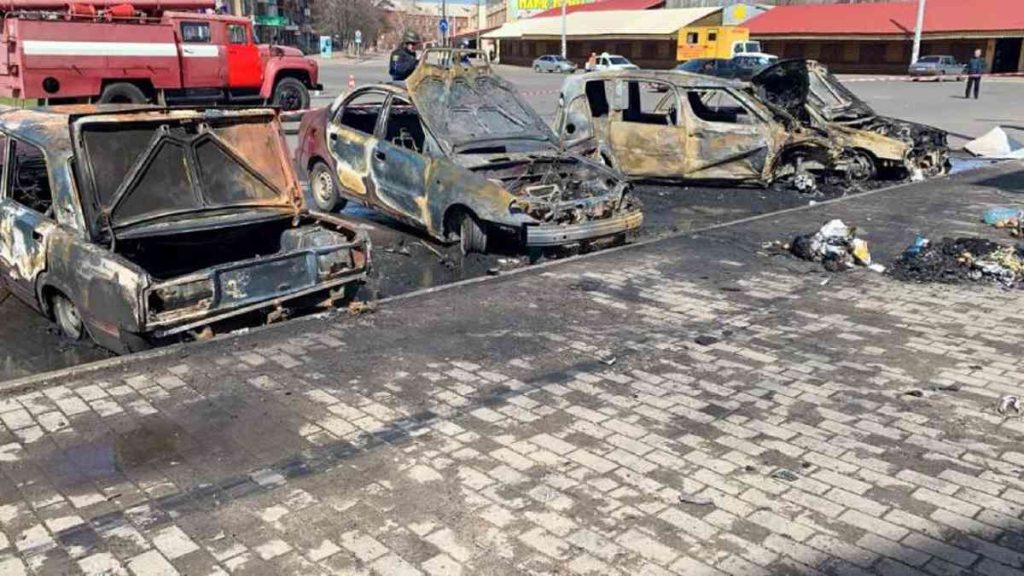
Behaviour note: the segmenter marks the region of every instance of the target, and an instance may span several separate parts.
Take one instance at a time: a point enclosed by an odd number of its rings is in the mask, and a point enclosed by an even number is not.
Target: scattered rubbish
[[[798,236],[790,243],[790,253],[804,260],[822,263],[826,270],[836,272],[852,268],[857,265],[868,266],[872,264],[870,252],[866,241],[856,237],[856,229],[848,226],[841,220],[835,219],[824,224],[817,232]]]
[[[889,267],[889,273],[895,278],[903,281],[953,283],[984,280],[995,281],[1007,287],[1012,287],[1024,281],[1024,247],[1005,246],[982,238],[965,237],[956,239],[945,238],[939,243],[927,243],[914,249],[917,242]]]
[[[1024,209],[1006,208],[991,208],[984,214],[983,221],[987,224],[993,226],[998,229],[1008,229],[1013,236],[1020,238],[1024,238]]]
[[[614,356],[609,354],[607,355],[603,355],[599,357],[599,361],[604,364],[610,366],[614,365],[617,361],[617,358]]]
[[[1024,159],[1024,145],[1011,138],[1002,128],[997,126],[982,136],[971,141],[964,145],[964,149],[976,156],[995,159]]]
[[[500,274],[501,273],[501,269],[497,267],[493,267],[486,270],[486,274],[492,276],[496,276]]]
[[[1022,410],[1020,398],[1018,396],[1010,395],[1002,396],[998,409],[998,413],[1004,415],[1012,410],[1015,414],[1020,414]]]
[[[376,306],[372,303],[360,300],[354,300],[349,303],[347,310],[349,314],[353,316],[372,313],[376,311]]]
[[[685,503],[697,505],[708,505],[713,504],[712,498],[700,495],[683,493],[679,495],[679,501]]]
[[[825,286],[830,282],[831,278],[826,278],[820,282],[820,284],[821,286]]]
[[[887,269],[885,266],[877,263],[873,263],[866,267],[873,272],[880,273],[885,273]]]
[[[708,335],[701,335],[696,337],[694,341],[698,344],[702,346],[710,346],[715,344],[719,342],[718,338]]]
[[[923,234],[917,234],[914,241],[904,252],[904,256],[914,256],[920,253],[921,250],[929,246],[930,242]]]
[[[789,482],[794,482],[799,480],[799,476],[791,470],[785,469],[778,469],[770,475],[772,478]]]
[[[411,256],[411,251],[402,239],[396,246],[388,247],[383,248],[383,251],[390,253],[402,255],[407,256]]]
[[[905,391],[903,395],[919,398],[924,397],[924,391],[919,389],[910,389],[912,390]]]
[[[945,385],[932,387],[932,390],[935,391],[956,392],[960,390],[960,386],[956,384],[952,384],[950,385]]]

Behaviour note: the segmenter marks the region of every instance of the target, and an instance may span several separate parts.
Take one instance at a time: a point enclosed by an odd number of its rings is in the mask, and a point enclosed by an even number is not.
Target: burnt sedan
[[[805,127],[823,130],[844,141],[859,154],[862,167],[868,170],[870,176],[902,178],[910,176],[916,179],[936,177],[947,173],[950,167],[947,133],[940,129],[912,122],[878,115],[869,105],[854,94],[821,64],[812,60],[792,59],[781,61],[762,70],[751,81],[752,89],[762,100],[785,110]],[[882,153],[884,149],[901,151],[899,157]]]
[[[0,283],[29,305],[54,319],[67,338],[89,337],[114,352],[129,352],[185,332],[202,331],[227,319],[262,313],[262,319],[281,317],[293,308],[328,304],[349,295],[365,275],[370,261],[368,237],[338,218],[306,211],[274,110],[260,109],[236,111],[78,106],[35,110],[3,109],[0,113],[0,148],[7,163],[0,192]]]
[[[522,101],[513,87],[493,73],[485,58],[469,50],[428,50],[413,75],[403,84],[368,85],[340,96],[330,108],[306,114],[300,128],[296,164],[308,170],[313,199],[322,210],[336,209],[349,201],[358,202],[421,229],[440,241],[460,241],[463,252],[485,252],[495,235],[510,237],[524,247],[541,248],[587,243],[599,239],[620,239],[639,229],[643,217],[637,200],[630,193],[630,185],[607,167],[560,149],[558,139],[544,121]]]

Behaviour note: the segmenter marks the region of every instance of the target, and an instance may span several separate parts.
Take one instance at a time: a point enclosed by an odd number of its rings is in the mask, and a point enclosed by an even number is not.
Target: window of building
[[[709,42],[713,42],[717,40],[717,32],[709,32],[708,36],[708,40]]]
[[[691,45],[699,43],[699,34],[696,32],[688,32],[686,35],[686,43]]]
[[[744,104],[726,90],[709,88],[710,89],[690,90],[686,93],[687,101],[691,110],[696,117],[706,122],[732,124],[751,125],[756,124],[757,120]]]
[[[229,36],[229,43],[237,45],[242,45],[247,44],[247,38],[245,26],[232,24],[228,26]]]
[[[26,207],[42,214],[47,214],[52,204],[52,195],[45,156],[40,148],[24,142],[12,140],[11,167],[9,175],[8,187],[12,200]]]

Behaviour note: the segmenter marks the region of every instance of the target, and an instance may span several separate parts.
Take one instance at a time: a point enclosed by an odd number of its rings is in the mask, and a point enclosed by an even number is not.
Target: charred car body
[[[327,303],[351,290],[365,274],[370,261],[368,238],[336,217],[306,212],[274,110],[209,111],[86,105],[34,110],[5,109],[0,112],[0,147],[6,168],[0,194],[0,282],[32,307],[54,319],[66,335],[76,339],[88,334],[100,345],[119,353],[147,347],[154,340],[199,329],[243,314],[263,311],[276,316],[294,307]]]
[[[763,70],[751,80],[752,89],[763,100],[783,109],[806,126],[830,131],[856,149],[874,156],[875,171],[884,176],[887,170],[894,177],[906,177],[919,172],[920,177],[929,178],[945,174],[949,169],[947,133],[936,128],[916,123],[877,115],[872,108],[848,89],[820,63],[810,60],[794,59],[779,62]],[[905,145],[905,158],[899,162],[875,152],[880,147],[891,147],[892,139]]]
[[[594,73],[568,78],[563,84],[556,124],[566,147],[602,160],[632,178],[710,181],[764,185],[789,182],[799,189],[813,189],[820,179],[854,182],[892,174],[908,174],[917,162],[909,143],[858,127],[817,123],[795,116],[793,111],[759,95],[750,84],[672,71],[620,71]],[[654,86],[655,95],[644,90]]]
[[[427,50],[413,75],[404,84],[370,85],[340,96],[330,108],[306,114],[300,129],[296,164],[308,170],[314,199],[320,209],[331,210],[350,200],[364,204],[414,226],[443,241],[460,240],[463,251],[487,251],[489,237],[503,232],[526,247],[551,247],[624,236],[638,229],[643,220],[638,201],[630,195],[630,185],[610,169],[590,160],[561,151],[555,134],[506,81],[495,75],[482,55],[469,50]]]

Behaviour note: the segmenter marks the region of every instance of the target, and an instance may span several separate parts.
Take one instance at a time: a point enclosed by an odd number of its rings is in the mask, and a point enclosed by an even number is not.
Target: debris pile
[[[825,269],[834,272],[850,269],[859,265],[869,267],[878,271],[885,270],[878,266],[872,264],[870,252],[866,241],[856,236],[856,228],[847,226],[842,220],[835,219],[826,223],[816,232],[797,236],[789,245],[789,252],[804,260],[822,263]]]
[[[920,236],[889,268],[889,273],[898,280],[916,282],[958,283],[972,281],[996,281],[1008,288],[1024,283],[1024,246],[1005,246],[985,239],[968,237],[954,239],[944,238],[941,242],[932,243]]]

